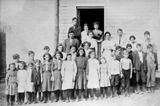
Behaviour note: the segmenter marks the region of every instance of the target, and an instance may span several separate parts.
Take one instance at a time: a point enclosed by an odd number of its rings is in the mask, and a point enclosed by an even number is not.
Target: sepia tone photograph
[[[0,106],[160,106],[160,0],[0,0]]]

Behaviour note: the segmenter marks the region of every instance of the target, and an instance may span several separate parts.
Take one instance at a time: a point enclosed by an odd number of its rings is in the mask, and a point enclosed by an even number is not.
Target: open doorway
[[[79,24],[81,27],[83,31],[83,26],[86,22],[88,24],[89,28],[89,30],[93,30],[94,29],[93,24],[95,22],[99,22],[99,29],[104,32],[104,8],[103,7],[99,8],[95,8],[97,7],[93,8],[87,7],[82,8],[84,7],[80,8],[77,8],[77,15],[79,22]]]

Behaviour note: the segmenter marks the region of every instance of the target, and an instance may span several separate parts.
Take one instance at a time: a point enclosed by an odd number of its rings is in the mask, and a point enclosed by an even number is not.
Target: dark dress
[[[52,83],[52,91],[61,90],[62,84],[62,79],[61,81],[62,77],[61,74],[62,60],[57,61],[59,60],[54,60],[53,63],[53,69],[54,81]]]
[[[51,91],[51,75],[52,77],[51,71],[53,70],[52,67],[52,62],[49,62],[49,64],[46,64],[45,61],[42,65],[42,81],[43,79],[42,86],[42,90],[43,92],[50,91]],[[48,70],[46,70],[46,66],[48,65]]]
[[[86,89],[86,75],[87,61],[87,57],[80,57],[80,56],[75,59],[75,60],[77,67],[76,83],[76,89]]]

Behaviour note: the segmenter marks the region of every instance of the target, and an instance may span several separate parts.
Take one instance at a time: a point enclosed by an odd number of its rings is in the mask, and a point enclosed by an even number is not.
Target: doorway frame
[[[77,16],[76,14],[78,21],[79,26],[80,24],[80,11],[78,10],[83,9],[103,9],[104,10],[104,14],[103,12],[104,16],[103,19],[104,17],[103,23],[104,21],[103,26],[104,24],[103,31],[105,31],[105,6],[76,6],[76,12]]]

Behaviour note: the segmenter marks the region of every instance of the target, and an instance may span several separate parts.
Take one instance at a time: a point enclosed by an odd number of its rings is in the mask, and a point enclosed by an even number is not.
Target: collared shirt
[[[139,57],[141,62],[143,63],[143,56],[142,52],[139,52],[138,50]]]

